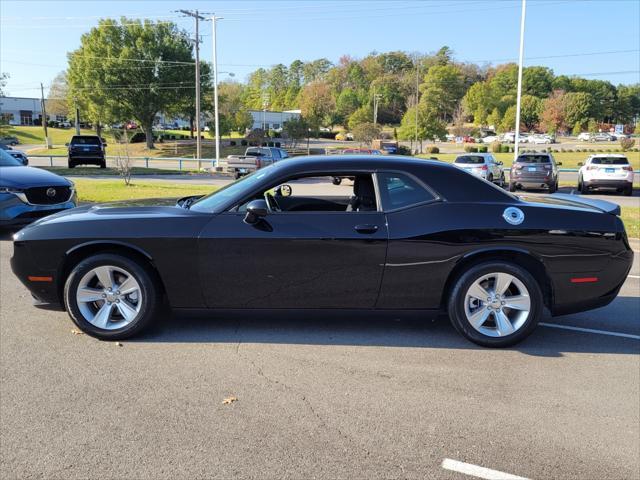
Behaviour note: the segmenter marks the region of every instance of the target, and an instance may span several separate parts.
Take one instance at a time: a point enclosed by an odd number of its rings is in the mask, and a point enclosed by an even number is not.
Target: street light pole
[[[514,156],[515,160],[518,156],[519,151],[520,129],[521,99],[522,93],[523,60],[524,56],[524,42],[525,28],[526,6],[526,0],[522,0],[521,20],[520,31],[519,63],[518,70],[517,98],[516,111],[515,137]]]
[[[219,165],[220,140],[219,129],[219,119],[218,96],[218,83],[217,60],[217,52],[216,29],[216,21],[221,19],[224,17],[216,17],[215,13],[210,19],[212,23],[212,39],[213,71],[214,93],[214,112],[215,134],[215,162],[214,166],[216,169]]]

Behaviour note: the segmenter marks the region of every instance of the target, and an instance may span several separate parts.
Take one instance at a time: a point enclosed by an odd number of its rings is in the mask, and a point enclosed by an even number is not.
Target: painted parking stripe
[[[640,279],[640,275],[628,275],[629,278]]]
[[[450,459],[443,459],[442,468],[471,476],[488,480],[528,480],[524,477],[518,476],[495,470],[490,469],[483,467]]]
[[[571,326],[550,323],[540,322],[539,325],[542,326],[563,329],[575,331],[605,335],[614,336],[633,339],[640,340],[640,335],[636,335],[618,332],[607,331]]]

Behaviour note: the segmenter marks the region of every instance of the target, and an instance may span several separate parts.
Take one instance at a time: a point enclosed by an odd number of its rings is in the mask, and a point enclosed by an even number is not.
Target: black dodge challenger
[[[101,339],[125,339],[145,329],[168,305],[175,311],[186,309],[325,309],[329,316],[333,310],[424,311],[424,317],[446,312],[457,330],[471,341],[484,346],[497,347],[512,345],[530,334],[547,308],[553,316],[605,306],[615,298],[629,271],[633,256],[616,204],[576,196],[558,194],[532,199],[517,197],[488,182],[446,163],[393,156],[318,156],[284,160],[245,177],[203,197],[186,197],[171,205],[115,204],[85,206],[48,216],[15,234],[12,269],[39,303],[65,308],[79,329]],[[353,178],[353,185],[332,186],[332,177]],[[327,196],[318,187],[323,184],[338,189]]]

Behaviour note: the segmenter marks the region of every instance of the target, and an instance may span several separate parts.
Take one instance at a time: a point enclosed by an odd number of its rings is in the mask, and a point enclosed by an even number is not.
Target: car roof
[[[461,157],[468,156],[480,156],[485,157],[492,156],[493,154],[489,152],[468,152],[466,153],[457,155],[456,159]]]
[[[617,154],[611,153],[613,154],[600,153],[602,154],[596,154],[590,155],[589,159],[590,158],[604,157],[607,158],[614,157],[623,158],[627,158],[627,156],[622,154]]]
[[[382,168],[389,169],[396,169],[403,167],[418,167],[429,166],[456,169],[451,164],[435,160],[419,159],[410,157],[394,155],[350,154],[343,155],[318,155],[293,157],[276,163],[280,168],[293,169],[303,168],[312,170],[316,168],[329,169],[335,168],[342,169],[346,168],[363,169],[378,169]]]

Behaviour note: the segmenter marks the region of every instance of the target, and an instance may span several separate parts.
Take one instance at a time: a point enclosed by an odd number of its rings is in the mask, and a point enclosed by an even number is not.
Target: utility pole
[[[215,167],[219,167],[220,153],[219,117],[218,98],[218,83],[217,60],[217,50],[216,27],[216,21],[221,19],[224,17],[216,17],[214,13],[210,18],[212,25],[212,45],[213,67],[214,95],[214,112],[215,134]]]
[[[374,125],[377,124],[377,117],[378,107],[379,101],[382,95],[380,94],[375,94],[374,92],[374,108],[373,121]]]
[[[419,58],[417,53],[415,58],[416,66],[416,79],[415,102],[415,134],[416,150],[418,143],[418,116],[419,94]]]
[[[517,96],[516,115],[515,134],[514,157],[514,161],[518,156],[519,152],[520,122],[522,88],[523,63],[524,51],[525,18],[526,16],[526,0],[522,0],[521,22],[520,29],[520,36],[519,59],[518,73]]]
[[[44,94],[43,84],[41,82],[41,111],[42,109],[41,122],[44,130],[45,144],[47,149],[52,148],[49,142],[47,126],[47,118]]]
[[[196,157],[198,160],[198,170],[201,170],[201,137],[200,114],[200,73],[199,50],[199,45],[200,41],[199,34],[199,20],[205,20],[207,19],[199,14],[198,10],[192,11],[183,9],[176,11],[188,16],[193,17],[195,21],[195,78],[196,83],[195,87],[196,93],[196,106],[195,104],[196,116],[195,120],[196,122]]]
[[[80,114],[78,105],[77,100],[78,99],[74,98],[75,118],[75,125],[76,135],[80,136]]]

